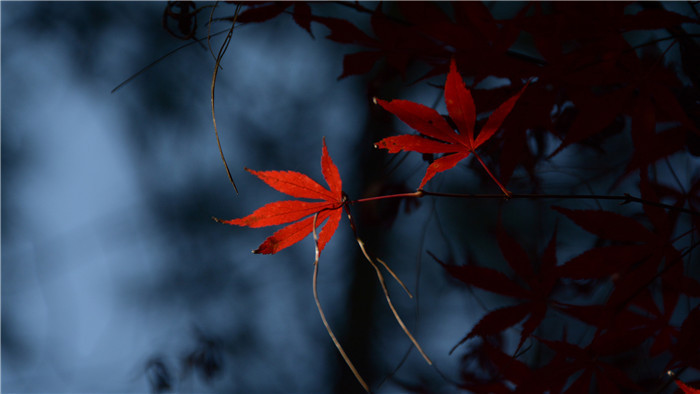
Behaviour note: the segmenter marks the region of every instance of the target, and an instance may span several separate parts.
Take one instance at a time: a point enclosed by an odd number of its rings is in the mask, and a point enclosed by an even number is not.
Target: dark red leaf
[[[661,8],[659,9],[644,9],[632,15],[626,15],[619,20],[619,23],[623,30],[649,30],[662,29],[671,26],[675,26],[684,23],[697,23],[697,21],[688,17]]]
[[[637,328],[648,324],[649,319],[627,309],[619,311],[606,305],[594,304],[592,305],[564,305],[559,310],[581,321],[599,329],[618,328],[628,329]]]
[[[478,135],[474,144],[475,148],[480,146],[493,136],[500,128],[503,122],[513,108],[515,104],[528,86],[529,86],[529,81],[521,90],[498,107],[489,117],[486,123]]]
[[[499,232],[497,238],[500,249],[505,259],[518,277],[529,283],[533,274],[533,268],[529,258],[525,250],[511,237],[503,230]]]
[[[488,336],[497,334],[521,321],[529,312],[529,305],[525,304],[511,306],[502,308],[492,311],[485,316],[478,322],[464,339],[459,342],[461,343],[475,336]]]
[[[637,142],[637,147],[634,152],[634,154],[625,171],[625,175],[637,169],[645,170],[649,166],[659,160],[675,153],[683,149],[686,145],[686,134],[684,128],[678,127],[663,131],[663,132],[649,136],[646,140]]]
[[[377,61],[383,56],[381,52],[377,51],[364,51],[345,55],[343,61],[343,72],[337,79],[342,79],[351,75],[364,74],[372,70]]]
[[[498,35],[498,27],[487,6],[479,2],[454,2],[452,5],[455,12],[455,17],[458,24],[464,26],[470,27],[476,36],[483,41],[487,41]]]
[[[560,276],[575,279],[585,279],[602,278],[623,272],[633,264],[638,262],[650,255],[651,251],[647,245],[613,245],[590,249],[580,255],[573,258],[558,268]]]
[[[527,135],[526,130],[513,130],[509,133],[504,133],[505,135],[501,151],[500,162],[500,176],[504,185],[508,183],[517,165],[522,163],[522,158],[527,148]]]
[[[361,45],[367,47],[376,48],[377,44],[376,40],[372,38],[358,28],[350,22],[343,19],[327,17],[312,16],[312,21],[323,24],[330,29],[330,34],[326,38],[340,43]]]
[[[634,92],[633,87],[626,87],[604,95],[601,97],[590,96],[578,101],[579,112],[571,128],[566,134],[564,140],[560,145],[550,156],[551,157],[557,154],[566,147],[572,144],[577,143],[600,132],[606,127],[611,124],[616,117],[625,110]]]
[[[311,28],[312,12],[310,7],[307,3],[303,2],[295,2],[293,16],[294,21],[301,27],[307,31],[311,35],[312,39],[314,37]]]
[[[456,266],[443,264],[441,263],[446,270],[454,277],[469,285],[510,297],[523,298],[527,298],[529,292],[525,290],[512,281],[504,274],[498,271],[488,268],[471,265]]]
[[[511,382],[517,384],[526,380],[532,373],[531,369],[523,362],[514,358],[513,357],[494,347],[487,343],[484,344],[485,349],[490,361],[494,363],[502,374]]]
[[[544,319],[547,311],[547,305],[544,301],[542,302],[535,302],[528,305],[528,310],[531,316],[523,323],[523,327],[520,340],[516,349],[516,353],[520,350],[526,339],[530,337],[534,333],[535,329],[539,326]]]
[[[553,206],[553,209],[563,214],[585,230],[606,239],[624,242],[633,242],[648,241],[654,238],[654,234],[645,227],[635,220],[615,213],[599,210],[574,210]]]
[[[679,368],[696,365],[700,365],[700,353],[696,350],[700,348],[700,335],[697,334],[700,332],[700,306],[696,306],[687,316],[681,325],[677,341],[671,349],[672,359],[667,365],[667,369],[674,368]]]
[[[267,20],[272,19],[284,12],[293,3],[273,2],[270,4],[265,4],[247,9],[241,12],[237,17],[237,21],[241,23],[252,23],[263,22]]]

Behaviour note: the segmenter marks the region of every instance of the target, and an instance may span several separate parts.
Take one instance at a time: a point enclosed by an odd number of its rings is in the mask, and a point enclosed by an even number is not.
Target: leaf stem
[[[472,151],[472,153],[477,159],[481,164],[488,174],[494,181],[502,191],[505,195],[506,199],[510,198],[513,194],[505,188],[492,173],[486,165],[478,154],[474,151]]]
[[[414,197],[421,198],[426,193],[422,190],[417,190],[419,191],[408,193],[404,193],[388,195],[379,196],[364,198],[356,200],[349,201],[350,204],[368,202],[372,201],[385,199],[396,198]]]

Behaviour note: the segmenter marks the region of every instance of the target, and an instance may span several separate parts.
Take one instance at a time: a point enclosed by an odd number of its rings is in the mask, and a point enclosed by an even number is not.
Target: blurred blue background
[[[227,179],[213,135],[209,96],[214,61],[209,51],[197,45],[186,47],[155,65],[113,94],[109,92],[124,79],[182,43],[160,26],[165,3],[139,2],[48,3],[2,2],[2,392],[143,392],[171,389],[182,392],[320,392],[358,389],[327,335],[316,310],[311,291],[313,244],[311,238],[275,256],[257,256],[250,253],[273,229],[251,230],[217,224],[210,217],[240,218],[264,203],[283,197],[242,169],[301,171],[320,181],[321,136],[326,136],[329,150],[352,197],[365,193],[363,167],[372,143],[362,131],[367,127],[366,81],[359,77],[340,80],[343,48],[317,36],[314,40],[288,17],[236,29],[217,81],[217,120],[224,150],[241,193],[237,196]],[[398,379],[442,379],[427,367],[414,350],[398,373],[391,375],[411,346],[387,309],[370,267],[357,256],[357,247],[347,226],[342,226],[326,249],[321,263],[320,294],[332,327],[363,373],[375,386],[388,376]],[[382,235],[404,246],[383,256],[378,242],[369,244],[389,262],[415,292],[418,273],[423,281],[437,281],[418,297],[423,306],[438,302],[446,308],[417,308],[391,283],[395,303],[427,352],[450,374],[448,352],[471,324],[466,310],[475,310],[466,298],[444,289],[444,275],[435,263],[420,272],[421,240],[432,209],[429,203],[407,221],[366,234],[369,240]],[[418,157],[407,170],[420,172],[422,164]],[[432,88],[424,102],[433,102],[440,94]],[[412,88],[406,98],[421,98],[420,88]],[[379,390],[396,391],[396,383],[387,382]],[[216,52],[223,39],[219,35],[212,43]],[[221,22],[213,30],[228,28]]]
[[[367,75],[341,79],[343,55],[355,51],[322,38],[329,33],[322,25],[313,24],[314,39],[286,14],[265,23],[239,26],[223,59],[216,86],[217,121],[223,148],[240,194],[229,183],[216,145],[211,118],[210,89],[214,60],[206,45],[190,45],[161,60],[113,94],[113,88],[151,62],[184,44],[162,28],[164,2],[2,2],[2,121],[2,378],[1,392],[83,393],[200,392],[357,392],[361,389],[329,339],[316,310],[311,289],[314,251],[311,237],[271,257],[250,254],[275,228],[249,229],[215,223],[211,216],[227,219],[245,216],[265,203],[287,198],[242,169],[301,171],[323,184],[320,168],[322,136],[341,174],[344,189],[352,199],[409,191],[421,180],[426,164],[419,155],[388,155],[371,146],[386,134],[409,130],[406,125],[371,104],[372,96],[413,100],[446,113],[440,88],[445,76],[411,84],[422,72],[412,68],[404,81],[382,65]],[[525,249],[539,253],[548,244],[557,222],[559,263],[587,249],[596,238],[555,215],[548,202],[423,199],[409,203],[390,200],[352,207],[362,237],[371,251],[392,266],[416,297],[410,301],[395,282],[387,280],[395,305],[418,341],[434,361],[437,370],[426,365],[394,320],[371,268],[362,257],[345,219],[322,255],[319,290],[325,312],[340,342],[376,393],[404,392],[409,387],[454,391],[461,372],[478,365],[469,356],[469,342],[450,356],[449,351],[487,311],[503,305],[503,297],[457,285],[425,252],[429,251],[455,265],[470,260],[501,270],[505,264],[493,236],[500,216]],[[640,193],[632,176],[611,191],[616,171],[599,177],[599,154],[574,146],[538,167],[542,193]],[[460,164],[449,176],[437,175],[431,183],[435,190],[467,192],[498,192],[481,172]],[[313,14],[341,16],[368,30],[368,17],[341,5],[316,3]],[[604,208],[630,215],[642,211],[638,206],[588,200],[574,204],[558,201],[556,205],[594,209]],[[696,159],[678,154],[668,158],[686,185],[698,167]],[[616,135],[605,146],[626,161],[631,149],[629,139]],[[494,1],[488,5],[493,15],[514,15],[522,3]],[[515,191],[528,191],[533,180],[519,167],[508,186]],[[514,352],[520,334],[513,328],[504,333],[504,350]],[[627,39],[642,42],[656,38],[657,32],[636,32]],[[201,14],[197,37],[205,38],[208,9]],[[217,16],[232,16],[234,6],[222,3]],[[211,31],[227,30],[228,22],[215,22]],[[211,41],[215,53],[224,39],[221,34]],[[680,57],[674,48],[666,58],[671,64]],[[547,323],[556,328],[559,318],[548,316]],[[671,176],[661,167],[658,179]]]

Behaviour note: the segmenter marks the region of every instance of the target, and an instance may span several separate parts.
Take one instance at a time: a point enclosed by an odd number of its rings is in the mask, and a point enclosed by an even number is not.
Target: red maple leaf
[[[636,220],[613,212],[598,210],[571,210],[555,206],[551,207],[566,216],[586,231],[612,243],[590,249],[559,267],[561,276],[576,279],[584,279],[608,277],[615,280],[615,287],[608,299],[607,306],[621,308],[641,294],[640,289],[646,287],[658,277],[671,289],[674,281],[682,286],[683,275],[682,264],[683,255],[674,246],[674,232],[677,214],[667,213],[662,209],[645,203],[642,207],[654,230],[649,229]],[[658,203],[659,201],[649,184],[648,177],[645,173],[641,173],[640,189],[645,200]],[[664,298],[673,297],[675,301],[668,301],[667,309],[673,309],[677,301],[678,290],[665,293]],[[658,271],[660,267],[664,267],[662,274]]]
[[[675,382],[677,386],[681,389],[684,394],[700,394],[700,389],[696,389],[687,385],[679,379],[675,379]]]
[[[280,15],[286,11],[290,6],[294,5],[294,9],[291,13],[295,22],[309,33],[314,38],[311,28],[312,13],[308,2],[269,2],[251,1],[249,2],[237,2],[238,4],[249,7],[244,11],[239,14],[235,20],[240,23],[258,23],[267,21]],[[234,17],[224,18],[225,19],[234,20]]]
[[[463,380],[459,387],[474,393],[487,393],[492,394],[509,393],[513,392],[512,386],[518,387],[522,383],[527,381],[533,374],[533,370],[524,362],[506,353],[496,344],[485,341],[464,357],[463,360],[470,361],[476,357],[475,361],[479,362],[481,371],[472,371],[468,369],[461,372]],[[483,378],[483,371],[491,371],[490,376]]]
[[[556,232],[552,237],[542,256],[538,267],[536,262],[531,262],[525,250],[503,230],[498,234],[498,242],[505,259],[516,275],[512,279],[498,270],[474,265],[452,266],[438,261],[452,276],[470,285],[503,295],[520,299],[522,303],[493,310],[483,317],[457,345],[458,346],[473,337],[494,335],[518,323],[526,317],[518,346],[518,350],[544,319],[549,306],[558,306],[550,297],[557,282],[556,243]]]
[[[465,86],[453,58],[445,85],[445,101],[449,115],[456,125],[459,133],[455,132],[446,120],[435,110],[420,104],[404,100],[393,100],[389,102],[375,98],[375,102],[423,135],[401,135],[384,138],[375,145],[380,148],[386,149],[391,153],[396,153],[402,150],[431,154],[443,153],[445,155],[430,164],[420,184],[419,190],[436,174],[450,169],[473,153],[492,178],[506,195],[511,195],[490,171],[475,150],[491,138],[499,129],[502,123],[526,88],[527,84],[515,95],[499,106],[490,116],[478,135],[474,136],[476,117],[476,110],[471,93]]]
[[[595,392],[606,393],[621,393],[623,388],[635,391],[641,391],[640,387],[629,378],[620,368],[606,359],[625,351],[636,348],[639,337],[646,334],[640,331],[625,332],[614,330],[597,336],[585,347],[562,340],[556,341],[537,337],[540,342],[556,352],[554,358],[546,365],[534,373],[529,380],[520,386],[523,392],[543,392],[545,387],[552,392],[562,392],[568,380],[570,382],[566,392],[571,393],[586,393],[590,391],[592,382],[597,383]]]
[[[328,153],[324,137],[321,162],[322,172],[329,189],[325,188],[304,174],[292,171],[259,171],[247,170],[258,177],[273,188],[292,197],[308,199],[318,199],[323,201],[314,202],[295,200],[279,201],[270,203],[258,209],[248,216],[239,219],[225,220],[216,220],[223,223],[254,228],[276,225],[294,222],[279,230],[265,240],[253,253],[268,254],[273,254],[300,241],[313,231],[314,220],[317,229],[327,218],[328,222],[321,231],[318,238],[319,253],[331,238],[338,227],[345,201],[341,179],[337,168]]]

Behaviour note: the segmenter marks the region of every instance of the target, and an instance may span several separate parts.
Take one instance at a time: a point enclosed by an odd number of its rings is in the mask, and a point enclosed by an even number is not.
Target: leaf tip
[[[458,72],[457,69],[456,61],[454,57],[455,56],[451,57],[450,66],[450,72]]]

